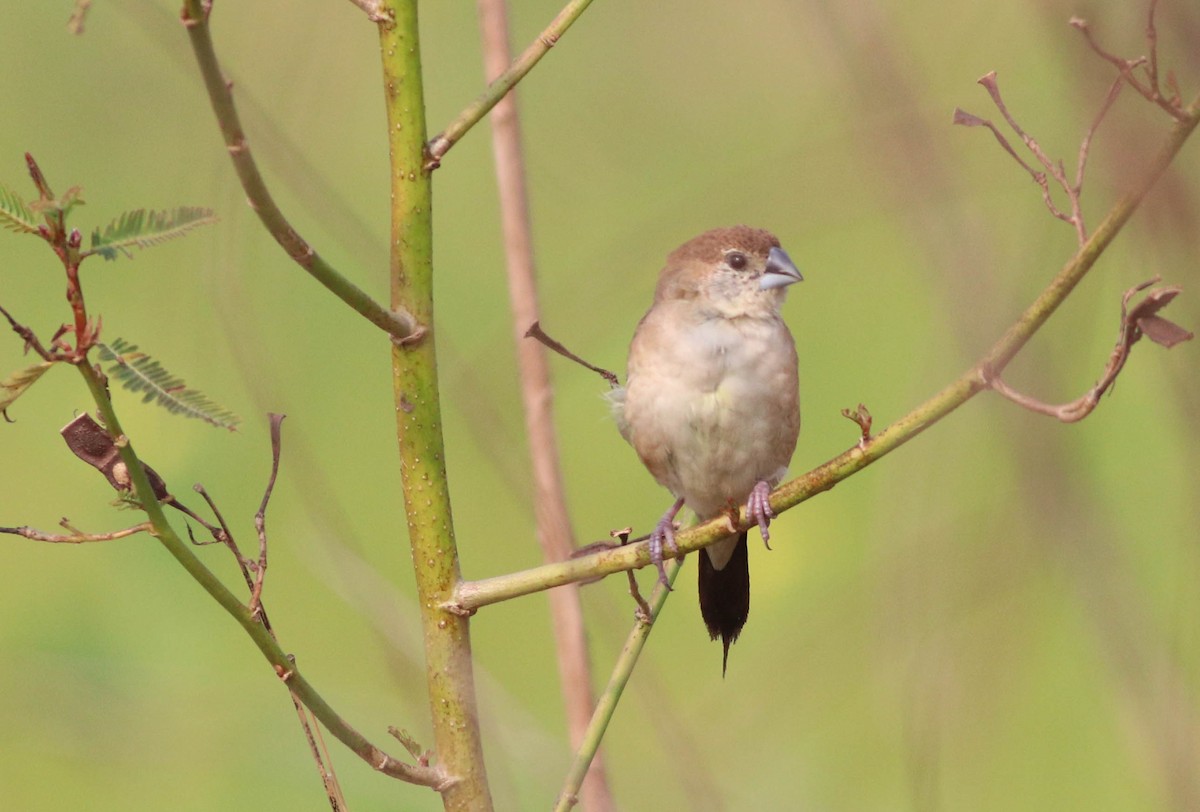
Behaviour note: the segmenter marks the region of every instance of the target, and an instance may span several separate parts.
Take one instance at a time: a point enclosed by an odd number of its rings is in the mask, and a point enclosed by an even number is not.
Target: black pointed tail
[[[743,532],[739,537],[731,557],[722,569],[714,569],[706,550],[699,553],[699,599],[702,616],[712,639],[721,638],[723,645],[723,676],[726,670],[729,648],[739,635],[748,617],[750,596],[747,535]]]

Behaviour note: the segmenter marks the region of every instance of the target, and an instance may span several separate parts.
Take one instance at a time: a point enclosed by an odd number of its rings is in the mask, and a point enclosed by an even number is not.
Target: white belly
[[[774,485],[782,479],[795,445],[799,425],[795,351],[792,337],[780,319],[713,319],[684,327],[654,344],[656,351],[632,356],[624,402],[626,434],[658,481],[688,505],[700,518],[709,518],[724,509],[742,504],[758,480]]]

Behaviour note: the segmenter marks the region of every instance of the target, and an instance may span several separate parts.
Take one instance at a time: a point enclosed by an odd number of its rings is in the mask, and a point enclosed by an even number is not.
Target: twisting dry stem
[[[546,354],[536,342],[527,341],[524,325],[537,324],[539,309],[529,207],[516,94],[510,92],[497,102],[491,118],[493,145],[502,219],[508,280],[527,437],[533,472],[534,489],[533,502],[538,540],[546,563],[566,560],[575,550],[575,540],[566,503],[553,411],[553,394]],[[578,584],[548,594],[570,744],[576,750],[582,745],[593,707],[591,671]],[[511,62],[506,0],[478,0],[486,76],[492,84],[502,76]],[[589,812],[603,812],[615,806],[598,756],[584,784],[583,793]]]
[[[279,469],[281,449],[281,425],[285,415],[274,413],[269,414],[272,461],[270,476],[254,521],[259,543],[259,557],[254,568],[255,578],[250,601],[248,607],[253,615],[258,611],[267,567],[267,539],[265,523],[265,513],[275,485]]]
[[[1066,404],[1052,405],[1020,393],[1010,387],[998,375],[987,382],[993,390],[1017,404],[1034,412],[1054,417],[1063,422],[1070,423],[1082,420],[1094,410],[1103,394],[1110,389],[1126,362],[1134,344],[1144,335],[1162,346],[1169,348],[1194,337],[1192,333],[1157,314],[1181,292],[1179,288],[1170,287],[1153,290],[1131,310],[1128,305],[1133,296],[1158,282],[1159,278],[1155,278],[1128,289],[1122,297],[1121,326],[1118,339],[1100,380],[1082,396]]]

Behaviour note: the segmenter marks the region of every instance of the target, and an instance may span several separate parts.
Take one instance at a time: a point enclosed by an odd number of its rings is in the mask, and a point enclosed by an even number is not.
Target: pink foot
[[[746,512],[748,520],[758,525],[762,539],[767,549],[771,549],[769,543],[769,528],[770,520],[776,516],[769,503],[770,485],[765,481],[759,481],[752,490],[747,500],[746,507]]]
[[[651,561],[656,567],[659,573],[658,582],[671,590],[665,572],[664,557],[664,546],[674,555],[678,552],[675,536],[674,520],[684,503],[684,499],[678,499],[670,509],[659,520],[649,538],[649,550]]]

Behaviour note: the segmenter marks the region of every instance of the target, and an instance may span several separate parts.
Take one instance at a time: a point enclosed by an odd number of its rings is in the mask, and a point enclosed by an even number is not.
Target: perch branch
[[[1200,122],[1200,96],[1184,108],[1185,116],[1174,124],[1166,140],[1136,186],[1123,195],[1092,234],[1012,326],[979,361],[933,397],[874,436],[803,475],[784,483],[771,495],[770,504],[776,514],[789,509],[828,489],[906,443],[987,388],[987,382],[999,375],[1090,270],[1152,189]],[[562,585],[644,566],[651,563],[647,544],[602,550],[587,557],[480,580],[460,583],[449,608],[466,613],[488,604]],[[719,517],[681,532],[675,537],[681,553],[693,552],[730,535],[726,517]],[[737,526],[740,531],[749,528],[743,509],[738,515]]]

